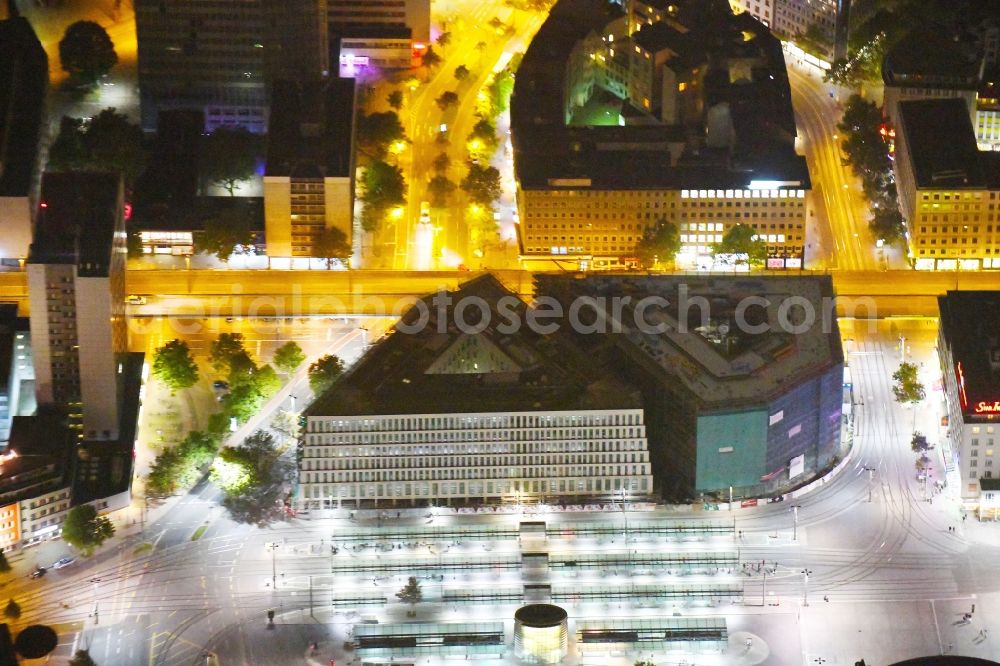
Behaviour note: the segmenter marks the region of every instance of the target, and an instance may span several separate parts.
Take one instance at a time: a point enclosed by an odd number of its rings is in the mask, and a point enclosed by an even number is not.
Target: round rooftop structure
[[[515,614],[514,647],[515,656],[525,663],[532,664],[551,664],[560,662],[566,655],[568,648],[568,639],[567,612],[561,607],[550,604],[539,603],[524,606],[518,609]]]

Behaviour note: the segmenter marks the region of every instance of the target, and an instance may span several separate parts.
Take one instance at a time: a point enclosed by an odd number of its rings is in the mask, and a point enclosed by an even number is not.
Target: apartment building
[[[94,173],[46,173],[43,177],[34,240],[28,262],[28,293],[32,305],[30,326],[35,366],[36,392],[39,403],[62,405],[76,420],[82,437],[93,439],[114,439],[119,435],[121,355],[127,350],[127,334],[124,313],[126,256],[121,178],[117,175]]]
[[[1000,291],[950,291],[938,298],[940,313],[938,348],[948,412],[947,441],[942,443],[946,448],[946,463],[955,470],[962,499],[973,508],[979,503],[981,492],[993,481],[1000,478]]]
[[[901,211],[907,223],[909,235],[909,256],[918,270],[961,270],[1000,269],[1000,153],[979,151],[965,103],[960,99],[948,98],[917,101],[903,101],[899,106],[894,167]]]
[[[469,330],[458,323],[472,309],[461,305],[439,308],[429,296],[402,316],[401,328],[370,349],[345,377],[307,409],[299,473],[299,505],[308,508],[354,505],[526,502],[644,497],[654,493],[639,393],[581,355],[560,333],[542,334],[525,325],[510,331],[500,324],[513,313],[524,323],[527,306],[489,275],[474,279],[447,296],[453,304],[474,301],[488,310]],[[411,326],[425,312],[429,314],[424,326]]]
[[[410,68],[424,52],[430,43],[430,0],[325,0],[331,52],[339,63],[340,76],[353,77],[361,70],[368,67],[389,68]]]
[[[267,161],[264,178],[264,209],[267,249],[269,257],[317,257],[314,243],[324,230],[333,228],[341,231],[349,243],[352,237],[355,178],[355,156],[354,135],[356,111],[354,79],[334,78],[307,84],[280,82],[274,87],[284,101],[272,111],[268,135]]]

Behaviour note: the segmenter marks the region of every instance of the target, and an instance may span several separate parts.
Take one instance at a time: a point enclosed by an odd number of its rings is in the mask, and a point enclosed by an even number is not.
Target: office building
[[[725,2],[631,3],[623,15],[600,0],[562,0],[555,5],[527,51],[518,72],[510,108],[519,219],[518,232],[522,256],[529,266],[595,269],[633,267],[635,248],[646,229],[661,219],[677,225],[683,245],[677,260],[682,267],[712,267],[712,246],[736,223],[751,225],[766,244],[770,268],[801,268],[805,247],[810,181],[805,159],[794,152],[795,125],[781,45],[762,23],[746,13],[733,15]]]
[[[430,0],[326,0],[331,59],[339,62],[339,74],[344,77],[352,77],[365,67],[390,68],[407,68],[414,65],[430,43]]]
[[[0,268],[18,268],[27,256],[31,239],[32,205],[37,188],[36,170],[40,135],[46,111],[46,94],[48,86],[48,61],[45,51],[31,26],[24,17],[12,16],[0,21]]]
[[[270,257],[315,257],[314,241],[325,229],[338,228],[349,242],[352,237],[355,178],[355,155],[354,136],[356,112],[354,79],[333,78],[328,80],[305,83],[279,82],[274,89],[283,101],[272,110],[269,127],[264,187],[264,204],[267,252]]]
[[[430,295],[406,312],[394,333],[372,347],[344,377],[305,411],[306,422],[299,465],[299,505],[305,509],[338,506],[385,506],[391,503],[524,503],[644,497],[653,493],[643,414],[638,393],[580,354],[559,332],[544,334],[525,326],[504,327],[503,322],[512,314],[525,323],[526,305],[489,275],[474,279],[447,296],[454,305],[440,305]]]
[[[734,12],[747,12],[767,26],[777,35],[783,39],[794,41],[796,37],[810,33],[822,38],[822,53],[815,54],[823,57],[828,61],[832,60],[839,12],[847,12],[846,2],[842,0],[730,0],[730,4]]]
[[[908,227],[909,256],[917,270],[955,270],[1000,269],[1000,153],[979,151],[965,100],[953,98],[901,102],[899,106],[894,167],[900,209]]]
[[[262,134],[267,125],[268,87],[272,81],[294,78],[312,79],[324,75],[328,68],[328,48],[322,2],[317,0],[240,0],[223,5],[199,2],[162,2],[158,0],[138,0],[135,4],[140,92],[143,129],[151,131],[156,128],[158,112],[168,109],[193,109],[205,112],[205,130],[210,131],[219,126],[237,125]]]
[[[119,432],[121,356],[127,347],[124,313],[126,256],[121,178],[115,174],[66,172],[43,175],[35,233],[28,262],[28,293],[32,304],[30,329],[35,364],[36,392],[39,403],[62,405],[78,420],[82,438],[115,440]]]
[[[975,136],[978,148],[983,151],[1000,151],[1000,68],[983,77],[977,94],[974,123]]]
[[[938,349],[948,413],[946,441],[941,442],[949,471],[949,482],[957,483],[964,501],[973,506],[979,502],[981,490],[995,490],[988,485],[1000,477],[1000,425],[1000,291],[950,291],[938,298],[940,313]]]
[[[602,335],[579,329],[573,340],[593,364],[617,369],[628,383],[641,389],[653,473],[663,496],[677,502],[710,495],[727,501],[730,488],[734,498],[780,494],[827,473],[843,453],[843,353],[834,311],[832,280],[825,277],[687,276],[576,276],[536,274],[536,298],[555,297],[564,312],[587,299],[604,304],[604,311],[614,313],[617,299],[621,332]],[[580,314],[581,321],[601,321]],[[604,329],[614,330],[610,319]]]

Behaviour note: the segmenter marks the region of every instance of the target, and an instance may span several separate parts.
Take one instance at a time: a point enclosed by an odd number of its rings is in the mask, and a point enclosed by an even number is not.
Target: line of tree
[[[321,357],[311,364],[308,370],[308,378],[312,392],[317,396],[327,391],[337,380],[343,374],[344,368],[343,361],[338,357],[334,355],[326,355]]]
[[[905,222],[899,210],[897,191],[887,144],[881,133],[883,122],[881,112],[875,104],[864,99],[858,95],[852,95],[847,102],[843,117],[836,127],[844,136],[841,146],[854,173],[861,179],[864,193],[873,206],[873,216],[869,223],[869,228],[875,237],[891,244],[901,242],[905,236]]]
[[[99,515],[95,507],[89,504],[82,504],[70,509],[63,524],[61,532],[63,540],[86,556],[92,555],[92,551],[114,535],[115,527],[108,517]]]
[[[145,167],[147,160],[141,128],[112,107],[103,110],[89,120],[65,116],[61,119],[59,132],[49,149],[48,171],[108,171],[121,174],[127,188],[131,187]]]
[[[224,447],[213,465],[211,473],[213,481],[219,485],[224,494],[223,504],[227,509],[232,519],[238,522],[262,526],[281,518],[284,514],[287,485],[292,477],[294,463],[283,455],[285,448],[277,444],[270,433],[258,429],[236,447]]]
[[[723,236],[722,241],[712,245],[713,255],[728,255],[738,257],[745,257],[750,266],[759,266],[765,263],[767,256],[766,244],[758,236],[756,232],[750,225],[742,224],[736,224],[728,229]],[[743,259],[738,259],[737,263],[742,263]]]

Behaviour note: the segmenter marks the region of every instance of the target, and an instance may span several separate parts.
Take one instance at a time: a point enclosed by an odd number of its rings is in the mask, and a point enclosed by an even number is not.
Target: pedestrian
[[[976,607],[974,603],[971,605],[971,608],[970,617],[973,613],[974,615],[975,609]]]

